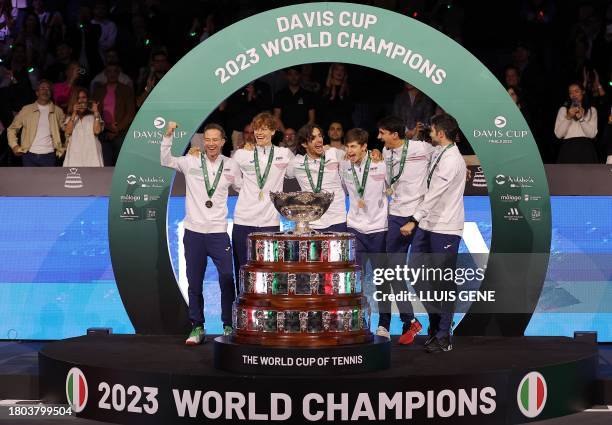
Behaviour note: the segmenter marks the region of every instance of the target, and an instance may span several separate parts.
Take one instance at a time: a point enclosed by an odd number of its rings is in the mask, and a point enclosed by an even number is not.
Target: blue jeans
[[[47,167],[56,166],[56,157],[55,153],[42,154],[38,154],[27,152],[22,157],[22,163],[24,167]]]

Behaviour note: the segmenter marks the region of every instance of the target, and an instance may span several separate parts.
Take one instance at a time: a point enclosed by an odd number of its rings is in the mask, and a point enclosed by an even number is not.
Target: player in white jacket
[[[466,167],[462,156],[454,142],[458,129],[457,121],[448,114],[441,114],[432,118],[430,135],[436,148],[427,175],[427,192],[408,222],[401,229],[402,235],[413,235],[410,265],[415,268],[424,265],[429,268],[455,269],[459,247],[464,225],[464,204],[463,199],[466,176]],[[424,303],[429,315],[429,337],[425,345],[427,352],[443,352],[452,350],[452,341],[450,336],[455,303],[446,297],[446,301]],[[430,281],[426,287],[422,281],[416,284],[417,291],[429,291],[427,299],[434,299],[434,292],[438,292],[438,296],[447,295],[456,291],[456,285],[453,277],[436,281]]]
[[[279,192],[283,190],[283,184],[286,172],[294,156],[288,148],[273,146],[272,137],[276,131],[276,120],[270,113],[264,112],[254,117],[252,123],[255,136],[255,146],[237,150],[233,157],[242,173],[242,185],[235,208],[232,236],[236,282],[238,282],[240,267],[247,262],[247,238],[250,233],[257,232],[278,232],[280,228],[280,217],[270,198],[270,192]]]
[[[341,162],[341,177],[348,194],[350,203],[347,219],[348,231],[354,234],[356,239],[356,259],[365,276],[367,263],[371,264],[372,269],[383,269],[387,266],[386,255],[387,217],[388,200],[385,193],[386,187],[386,164],[383,160],[375,161],[368,149],[368,132],[357,127],[348,131],[346,135],[346,159]],[[390,311],[390,303],[377,296],[376,292],[389,295],[390,289],[387,282],[375,290],[374,298],[378,299],[379,324],[386,319],[379,314],[385,311]],[[391,338],[388,332],[380,336]]]
[[[230,239],[227,230],[227,204],[228,190],[231,185],[239,191],[241,184],[241,173],[236,163],[220,153],[225,141],[225,133],[222,127],[216,124],[209,124],[203,129],[204,151],[178,157],[172,155],[171,150],[174,131],[177,126],[176,122],[169,122],[160,147],[160,161],[162,165],[184,173],[186,185],[186,215],[184,221],[185,232],[183,240],[186,260],[186,271],[188,282],[189,316],[192,323],[192,330],[186,341],[186,345],[196,345],[202,343],[205,337],[204,316],[203,281],[207,264],[207,257],[211,257],[218,271],[221,297],[221,317],[224,327],[224,334],[232,334],[232,306],[235,296]]]
[[[321,127],[315,124],[307,124],[300,129],[297,134],[298,153],[292,160],[287,172],[287,178],[295,177],[302,191],[317,193],[323,191],[334,193],[334,198],[330,206],[323,216],[318,220],[311,222],[310,226],[314,229],[321,232],[346,232],[346,209],[345,195],[342,185],[339,170],[340,162],[344,156],[344,151],[331,147],[325,148],[323,141],[323,133]]]
[[[388,229],[386,243],[389,267],[405,266],[409,248],[412,242],[412,235],[405,235],[400,232],[400,228],[408,222],[409,217],[413,215],[416,207],[423,198],[426,189],[425,178],[433,147],[425,141],[405,139],[405,124],[403,120],[397,117],[392,116],[381,119],[378,123],[379,134],[378,139],[384,142],[383,156],[387,165],[387,195],[389,199]],[[410,344],[414,342],[414,338],[421,331],[422,326],[415,316],[410,301],[405,300],[397,302],[402,324],[402,334],[399,339],[399,344]],[[377,335],[388,336],[391,322],[391,311],[389,306],[379,313],[381,319],[377,331]],[[395,295],[407,291],[405,280],[395,279],[389,283]]]

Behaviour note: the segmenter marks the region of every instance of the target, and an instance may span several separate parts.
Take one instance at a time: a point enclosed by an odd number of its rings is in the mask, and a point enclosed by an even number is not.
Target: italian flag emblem
[[[518,387],[517,394],[517,401],[519,408],[523,415],[529,418],[535,418],[543,411],[547,398],[547,385],[543,376],[537,372],[530,372],[522,379]]]
[[[68,373],[66,380],[66,395],[68,403],[72,408],[73,411],[77,413],[83,411],[86,405],[88,397],[88,389],[87,382],[83,373],[79,368],[73,367]]]

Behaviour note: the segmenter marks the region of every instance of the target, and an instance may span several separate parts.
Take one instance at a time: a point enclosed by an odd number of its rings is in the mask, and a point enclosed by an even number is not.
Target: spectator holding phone
[[[105,123],[105,130],[103,136],[103,154],[105,165],[110,165],[114,166],[119,155],[125,135],[135,115],[135,107],[134,94],[132,88],[119,82],[119,77],[121,70],[119,66],[111,63],[105,67],[105,75],[108,82],[104,85],[96,85],[91,97],[99,103],[101,114]]]
[[[169,61],[167,52],[163,49],[160,49],[152,53],[151,57],[150,66],[146,83],[141,93],[136,100],[137,107],[143,106],[142,105],[150,93],[169,70],[171,66]],[[141,81],[144,74],[144,70],[141,70]]]
[[[67,142],[67,149],[65,159],[63,163],[63,167],[102,167],[103,163],[102,148],[97,136],[103,130],[103,123],[98,108],[98,103],[89,101],[88,92],[85,88],[80,87],[74,90],[69,103],[68,108],[69,118],[66,120],[64,128]]]
[[[71,61],[66,68],[66,77],[65,81],[53,84],[53,97],[54,103],[60,107],[66,112],[73,88],[77,86],[81,75],[84,70],[77,61]]]
[[[598,163],[597,154],[595,148],[594,141],[597,134],[597,112],[595,108],[591,106],[585,94],[585,90],[580,83],[571,83],[568,88],[569,98],[564,105],[559,109],[555,124],[555,136],[562,141],[557,163]]]

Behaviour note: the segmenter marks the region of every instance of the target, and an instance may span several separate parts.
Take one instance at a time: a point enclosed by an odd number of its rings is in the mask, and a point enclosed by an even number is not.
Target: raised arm
[[[174,157],[171,152],[172,143],[174,132],[178,126],[176,122],[170,121],[167,125],[165,134],[162,141],[160,149],[160,162],[162,166],[175,169],[175,170],[183,172],[186,166],[185,161],[188,159],[185,157]]]

